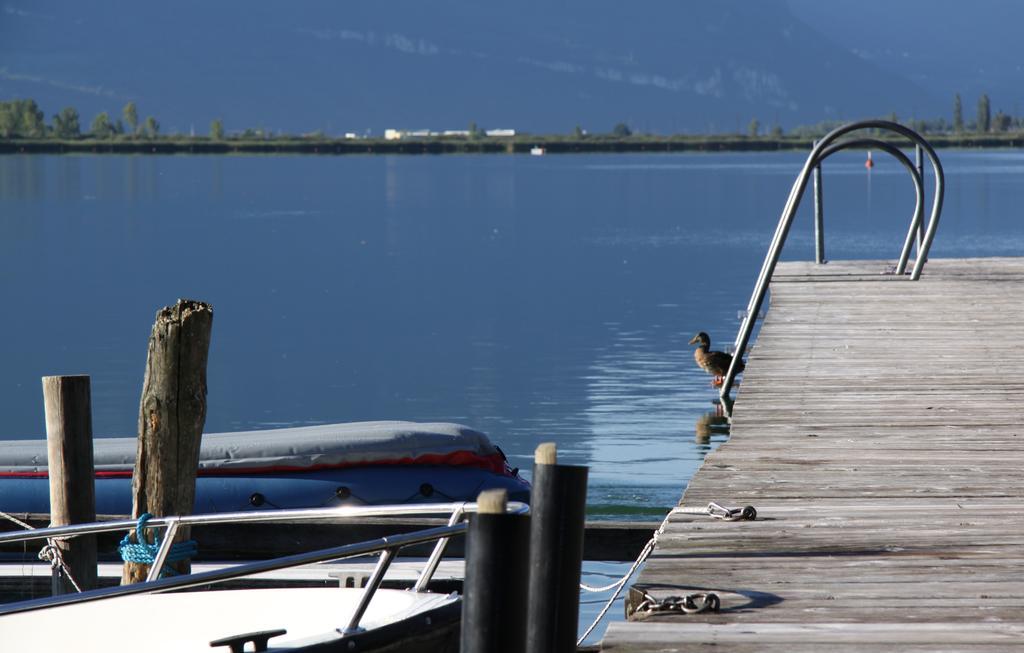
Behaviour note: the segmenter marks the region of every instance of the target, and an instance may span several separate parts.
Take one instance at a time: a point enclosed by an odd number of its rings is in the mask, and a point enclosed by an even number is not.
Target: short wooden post
[[[557,465],[557,452],[553,443],[544,443],[536,449],[531,498],[530,550],[526,648],[531,653],[558,653],[575,650],[578,627],[579,600],[588,470],[585,466]]]
[[[47,439],[49,487],[50,493],[50,526],[62,526],[95,521],[95,498],[90,381],[88,376],[42,376],[42,383]],[[55,542],[61,556],[82,591],[95,588],[97,573],[97,549],[95,536],[83,536]],[[58,567],[54,571],[53,594],[63,594],[76,591],[70,579]]]
[[[478,513],[471,516],[467,537],[466,560],[460,653],[524,653],[525,645],[527,570],[527,549],[529,545],[529,518],[524,515],[506,514],[507,492],[503,489],[483,491],[478,499]]]
[[[147,512],[155,516],[188,515],[193,509],[201,436],[205,422],[207,389],[206,370],[211,333],[213,312],[210,304],[189,300],[179,300],[176,305],[158,310],[149,341],[146,368],[139,413],[137,459],[132,481],[133,501],[133,518]],[[125,563],[122,584],[144,581],[149,569],[145,564]],[[188,560],[173,565],[178,573],[188,573],[191,567]],[[188,540],[190,529],[181,528],[176,540]]]

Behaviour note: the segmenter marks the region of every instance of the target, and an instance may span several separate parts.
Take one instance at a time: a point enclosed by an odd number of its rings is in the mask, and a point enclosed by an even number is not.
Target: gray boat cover
[[[199,468],[199,474],[228,474],[306,471],[365,465],[440,464],[478,467],[501,473],[505,470],[504,457],[483,433],[455,423],[419,423],[403,421],[373,421],[225,433],[205,433],[202,438]],[[47,446],[45,440],[0,441],[0,476],[41,476],[47,473]],[[136,456],[137,438],[102,438],[94,440],[94,463],[98,477],[131,474]]]

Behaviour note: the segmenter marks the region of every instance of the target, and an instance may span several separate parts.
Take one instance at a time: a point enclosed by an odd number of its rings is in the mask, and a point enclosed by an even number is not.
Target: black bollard
[[[471,516],[467,535],[460,653],[525,653],[527,567],[529,539],[529,516],[506,514],[507,494],[506,490],[489,490],[480,494],[478,501],[478,512]]]
[[[578,630],[579,593],[582,559],[588,467],[557,465],[554,443],[541,444],[536,453],[531,495],[530,572],[527,617],[527,650],[531,653],[563,653],[575,650]]]

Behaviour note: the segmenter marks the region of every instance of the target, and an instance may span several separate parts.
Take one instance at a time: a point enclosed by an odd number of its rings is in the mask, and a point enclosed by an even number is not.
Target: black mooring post
[[[537,447],[531,493],[530,576],[527,612],[527,650],[531,653],[563,653],[575,650],[578,630],[579,597],[583,544],[588,467],[557,465],[555,444],[547,443]]]
[[[478,512],[471,516],[467,535],[465,565],[464,595],[460,653],[525,653],[526,605],[528,573],[529,519],[527,515],[506,514],[507,494],[506,490],[489,490],[480,494],[478,501]]]

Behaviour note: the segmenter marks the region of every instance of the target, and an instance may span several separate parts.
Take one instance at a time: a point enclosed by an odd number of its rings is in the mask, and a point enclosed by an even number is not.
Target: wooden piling
[[[50,492],[50,526],[62,526],[96,521],[94,480],[90,377],[83,376],[46,376],[42,380],[47,439],[49,488]],[[97,550],[95,536],[84,536],[54,542],[62,559],[69,569],[74,580],[82,591],[95,588],[97,573]],[[54,570],[53,594],[62,594],[76,591],[72,581],[59,568]]]
[[[478,499],[479,512],[471,517],[467,541],[461,640],[461,653],[523,653],[525,649],[527,570],[527,549],[529,545],[529,516],[504,513],[508,496],[505,489],[483,491]]]
[[[132,484],[134,518],[147,512],[157,516],[185,515],[192,512],[195,494],[195,478],[198,465],[201,436],[205,422],[207,385],[206,368],[211,333],[213,312],[210,304],[189,300],[179,300],[176,305],[163,308],[157,314],[149,341],[145,376],[140,404],[137,459]],[[121,583],[141,582],[146,576],[149,565],[126,562]],[[189,560],[173,564],[178,573],[189,573]],[[179,541],[189,539],[189,529],[181,528],[177,537]]]
[[[581,573],[588,467],[559,465],[554,444],[545,442],[536,449],[531,498],[531,514],[527,624],[527,650],[533,653],[558,653],[574,650],[578,631],[579,589]]]

